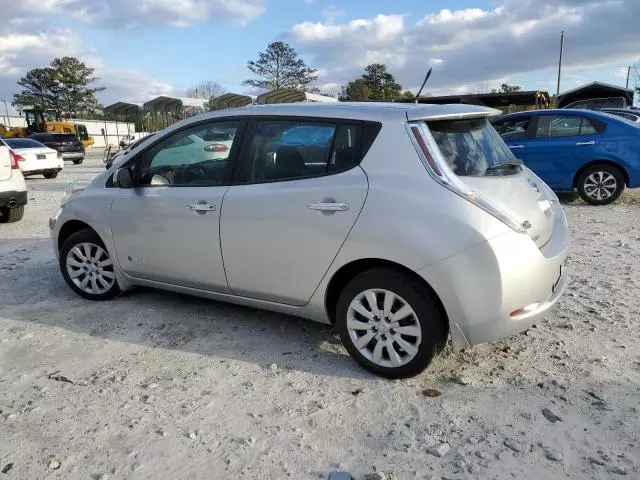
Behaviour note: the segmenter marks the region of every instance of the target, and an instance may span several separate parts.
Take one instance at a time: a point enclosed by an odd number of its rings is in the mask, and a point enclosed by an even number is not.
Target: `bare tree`
[[[210,100],[215,97],[219,96],[225,92],[224,88],[218,82],[211,80],[207,80],[199,83],[191,87],[186,90],[186,96],[190,98],[196,98],[201,99]]]

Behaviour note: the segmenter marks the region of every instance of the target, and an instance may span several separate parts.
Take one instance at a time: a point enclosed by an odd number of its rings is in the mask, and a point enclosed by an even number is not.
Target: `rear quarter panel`
[[[633,125],[624,124],[616,120],[609,123],[607,130],[604,134],[601,149],[601,158],[593,160],[609,160],[620,165],[626,172],[628,176],[628,186],[632,188],[640,187],[640,128]]]

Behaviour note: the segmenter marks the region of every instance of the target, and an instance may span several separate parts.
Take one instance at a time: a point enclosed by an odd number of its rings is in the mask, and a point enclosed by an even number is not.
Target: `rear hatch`
[[[451,171],[461,182],[472,190],[479,193],[510,216],[534,241],[540,249],[551,239],[554,220],[552,199],[547,196],[550,191],[543,185],[541,180],[515,158],[510,150],[488,121],[485,113],[484,117],[434,120],[429,120],[425,122],[439,151]]]
[[[51,161],[57,159],[57,152],[53,151],[48,147],[43,147],[41,148],[30,148],[16,149],[13,151],[28,160],[36,161],[34,162],[45,160]]]
[[[60,152],[78,152],[83,150],[83,146],[79,141],[74,135],[62,134],[55,135],[51,135],[52,138],[46,144]]]

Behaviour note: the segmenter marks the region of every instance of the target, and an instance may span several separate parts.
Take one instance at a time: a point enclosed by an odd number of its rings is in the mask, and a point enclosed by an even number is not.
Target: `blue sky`
[[[360,74],[364,65],[374,62],[386,63],[404,88],[416,90],[428,65],[435,69],[427,90],[437,95],[496,87],[503,82],[520,85],[524,88],[555,91],[557,54],[560,31],[566,29],[565,64],[561,91],[595,80],[624,85],[627,66],[640,58],[640,31],[632,18],[640,18],[640,0],[395,0],[353,0],[341,3],[335,0],[46,0],[22,0],[5,7],[6,20],[0,20],[0,98],[10,99],[17,89],[16,82],[28,69],[44,65],[57,55],[78,56],[95,68],[107,90],[100,95],[104,105],[120,100],[141,102],[160,94],[184,95],[186,88],[203,80],[216,80],[228,91],[247,91],[240,83],[250,75],[245,65],[273,40],[285,40],[297,49],[310,65],[319,69],[318,86],[325,91],[338,92],[341,85]]]

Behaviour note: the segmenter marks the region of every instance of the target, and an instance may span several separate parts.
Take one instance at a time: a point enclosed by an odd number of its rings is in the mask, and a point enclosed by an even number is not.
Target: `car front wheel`
[[[66,282],[74,292],[83,297],[92,300],[107,300],[115,297],[121,292],[116,280],[113,261],[100,238],[92,230],[81,230],[68,238],[63,244],[59,258],[61,272]]]
[[[613,166],[605,164],[591,166],[583,172],[579,177],[577,181],[578,192],[581,198],[586,202],[593,205],[603,205],[608,204],[616,200],[622,193],[625,187],[625,180],[621,171],[617,168]]]
[[[357,363],[373,373],[388,378],[404,378],[416,375],[425,370],[445,342],[447,335],[446,323],[435,301],[425,287],[412,278],[394,270],[378,269],[365,272],[352,279],[344,289],[339,299],[336,314],[337,327],[344,346]]]

